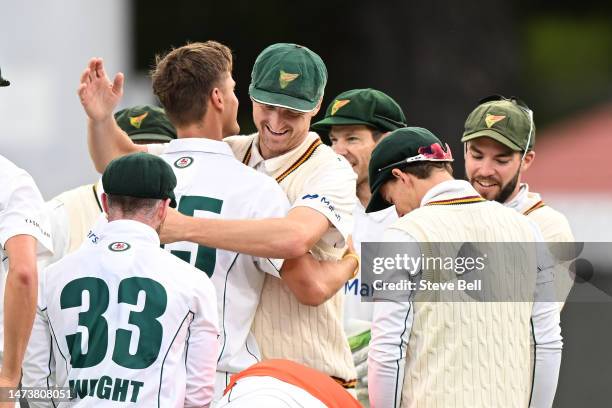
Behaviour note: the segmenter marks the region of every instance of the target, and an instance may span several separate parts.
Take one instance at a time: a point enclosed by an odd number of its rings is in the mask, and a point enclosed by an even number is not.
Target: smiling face
[[[521,166],[521,153],[513,150],[488,137],[483,137],[467,142],[465,157],[466,174],[469,181],[482,197],[488,200],[494,200],[504,204],[518,192],[521,174],[529,168],[536,154],[532,150],[525,155]]]
[[[262,156],[266,159],[279,156],[290,151],[300,145],[305,139],[308,134],[312,117],[314,117],[320,108],[318,107],[312,112],[301,112],[275,106],[263,104],[253,101],[253,119],[259,133],[259,143]]]
[[[352,167],[357,176],[357,184],[368,183],[368,165],[370,161],[372,152],[377,143],[374,139],[373,131],[364,125],[348,125],[346,126],[332,126],[329,136],[334,152],[345,157]]]

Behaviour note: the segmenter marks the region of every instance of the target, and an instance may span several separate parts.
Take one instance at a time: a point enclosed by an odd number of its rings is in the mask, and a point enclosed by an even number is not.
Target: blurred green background
[[[180,1],[171,5],[159,0],[136,0],[133,4],[134,67],[145,72],[154,64],[154,56],[187,41],[215,39],[231,47],[235,54],[235,75],[240,103],[240,123],[244,134],[253,131],[248,90],[251,67],[258,53],[272,42],[295,42],[309,47],[321,55],[328,68],[329,80],[324,100],[325,105],[337,94],[350,88],[371,87],[385,91],[397,100],[405,111],[409,124],[426,127],[450,143],[456,152],[461,151],[459,140],[465,118],[480,98],[495,93],[520,96],[534,110],[536,123],[539,129],[567,115],[612,99],[612,3],[595,1],[489,1],[485,2],[431,1],[312,1],[302,4],[268,0],[223,2],[194,2]],[[461,155],[456,153],[458,172],[463,168]]]

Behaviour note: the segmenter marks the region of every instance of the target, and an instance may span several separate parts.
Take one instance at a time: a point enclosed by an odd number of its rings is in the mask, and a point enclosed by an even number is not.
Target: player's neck
[[[371,198],[371,193],[368,180],[366,179],[365,181],[358,184],[356,193],[358,198],[360,201],[363,207],[366,208]]]
[[[203,121],[193,123],[183,126],[176,126],[177,134],[178,139],[186,138],[203,138],[220,141],[223,139],[222,128],[219,124],[212,121],[207,121],[203,120]]]

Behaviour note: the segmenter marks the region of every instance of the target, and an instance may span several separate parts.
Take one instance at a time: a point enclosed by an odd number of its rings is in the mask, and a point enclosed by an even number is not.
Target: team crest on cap
[[[281,89],[285,89],[288,85],[291,82],[298,78],[300,74],[298,74],[288,73],[280,69],[279,82]]]
[[[485,118],[485,122],[488,128],[490,128],[496,123],[506,118],[506,116],[504,115],[497,115],[487,114]]]
[[[133,117],[129,117],[130,124],[134,127],[138,129],[140,128],[143,120],[148,116],[148,112],[145,112],[144,114],[137,116]]]
[[[108,249],[114,252],[122,252],[128,250],[131,246],[131,245],[125,242],[113,242],[115,243],[111,243],[108,247]]]
[[[343,107],[350,103],[350,100],[346,99],[347,100],[336,100],[333,104],[331,110],[331,114],[332,116],[335,115],[338,110]]]
[[[193,162],[194,161],[192,157],[191,157],[185,156],[187,157],[182,157],[178,159],[174,162],[174,166],[178,168],[185,168],[191,165]]]

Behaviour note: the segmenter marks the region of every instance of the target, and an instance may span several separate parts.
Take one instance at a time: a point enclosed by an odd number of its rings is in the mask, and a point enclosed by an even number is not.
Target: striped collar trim
[[[485,199],[479,196],[464,196],[466,197],[461,197],[443,200],[432,201],[425,204],[425,206],[444,205],[452,205],[471,204],[486,201]]]
[[[527,215],[538,209],[543,207],[547,205],[541,200],[523,212],[523,215]]]
[[[291,166],[275,179],[279,184],[290,174],[298,168],[312,156],[315,151],[322,143],[321,139],[316,139],[309,147],[304,154],[297,159]]]
[[[276,178],[277,183],[281,182],[290,174],[298,168],[312,156],[315,151],[322,143],[322,142],[318,137],[299,158],[286,170]],[[248,165],[251,159],[251,154],[254,142],[251,142],[242,161],[243,164]]]

